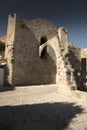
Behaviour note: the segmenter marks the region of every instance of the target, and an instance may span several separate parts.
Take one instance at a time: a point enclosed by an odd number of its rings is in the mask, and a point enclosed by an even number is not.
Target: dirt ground
[[[52,85],[45,86],[47,85],[44,86],[40,86],[22,87],[17,87],[13,89],[10,90],[6,89],[0,92],[0,130],[87,130],[87,101],[83,99],[81,99],[71,95],[69,95],[66,93],[57,93],[56,88],[56,87]]]

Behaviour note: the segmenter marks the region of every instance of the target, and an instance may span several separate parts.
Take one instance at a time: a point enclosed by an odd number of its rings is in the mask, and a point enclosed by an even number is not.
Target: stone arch
[[[40,39],[40,49],[43,48],[43,50],[40,55],[40,58],[44,58],[47,51],[47,45],[45,48],[44,43],[45,45],[47,41],[47,36],[42,36]],[[42,47],[43,45],[44,47],[44,48]]]
[[[41,57],[42,52],[43,54],[44,49],[48,47],[49,46],[50,48],[51,46],[54,51],[56,56],[56,60],[58,56],[58,50],[56,50],[60,47],[56,46],[56,48],[54,45],[47,41],[48,42],[46,42],[39,46],[39,57]]]
[[[45,47],[47,47],[47,52],[45,54],[48,53],[48,55],[45,56],[45,58],[43,56],[42,61],[44,60],[45,61],[46,60],[47,61],[47,59],[51,58],[50,60],[51,60],[50,65],[47,65],[47,66],[51,66],[51,70],[53,70],[51,72],[53,71],[53,74],[52,74],[53,78],[52,81],[50,83],[54,84],[53,83],[55,84],[55,83],[58,83],[58,70],[57,70],[57,64],[59,60],[58,57],[59,57],[59,52],[58,49],[59,49],[58,43],[56,42],[54,44],[51,41],[48,41],[43,44],[39,47],[39,58],[43,52],[43,51],[45,49]],[[49,53],[51,47],[51,50],[53,53]],[[52,55],[54,55],[52,56]],[[48,58],[48,57],[50,57]],[[54,54],[53,54],[54,53]],[[52,55],[51,54],[52,54]],[[53,67],[52,67],[53,66]],[[54,68],[54,69],[53,69]]]
[[[46,82],[46,84],[56,84],[56,75],[57,71],[56,62],[56,54],[54,49],[51,45],[47,44],[42,44],[44,45],[41,51],[41,55],[43,55],[43,59],[41,60],[45,63],[42,64],[45,64],[47,68],[44,68],[44,72],[42,73],[46,73],[47,76],[45,77],[47,77]],[[48,50],[44,52],[45,47],[47,49]]]

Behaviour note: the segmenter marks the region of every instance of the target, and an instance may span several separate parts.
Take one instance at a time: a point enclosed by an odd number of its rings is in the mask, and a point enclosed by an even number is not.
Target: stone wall
[[[15,36],[15,32],[16,18],[16,14],[12,14],[14,15],[9,15],[8,20],[7,36],[6,40],[5,53],[5,59],[7,63],[6,67],[6,71],[4,72],[6,72],[5,79],[5,84],[12,84],[12,78],[13,64],[12,65],[13,59],[13,47]]]
[[[67,31],[64,27],[60,27],[58,30],[58,33],[61,44],[66,45],[67,44],[68,36]]]
[[[28,20],[24,20],[18,17],[17,17],[15,13],[14,15],[9,15],[8,26],[7,37],[5,54],[5,58],[7,62],[6,69],[6,76],[5,80],[10,84],[15,86],[16,85],[30,85],[51,84],[58,84],[59,87],[63,89],[69,88],[70,90],[70,86],[76,89],[77,86],[79,86],[81,79],[81,56],[83,52],[83,51],[74,45],[70,43],[69,45],[68,40],[68,34],[66,29],[62,27],[62,28],[57,29],[51,22],[45,19],[37,19],[29,21]]]
[[[73,73],[74,77],[74,79],[76,83],[77,87],[78,88],[82,87],[80,86],[81,82],[81,52],[80,48],[79,48],[72,44],[69,44],[69,54],[68,55],[70,63],[71,64],[74,71],[74,75]]]
[[[80,48],[79,48],[73,44],[69,44],[69,60],[72,66],[75,70],[79,70],[81,66],[81,52]]]
[[[24,20],[25,25],[30,29],[35,37],[39,42],[37,43],[39,44],[41,37],[46,36],[47,36],[47,38],[48,40],[52,38],[54,35],[55,37],[56,32],[57,34],[57,29],[51,22],[46,19],[44,19],[38,18],[40,19],[35,19],[30,21]]]
[[[18,17],[16,19],[15,36],[15,38],[13,46],[13,56],[12,71],[12,85],[28,85],[45,84],[52,84],[56,83],[56,55],[54,50],[55,44],[58,42],[56,37],[55,39],[54,37],[53,42],[51,38],[56,34],[56,28],[49,22],[45,20],[45,23],[43,19],[43,25],[42,23],[42,19],[40,24],[40,22],[39,26],[37,20],[33,22],[27,22],[27,24],[22,20]],[[43,36],[47,37],[47,42],[48,45],[44,48],[43,57],[44,58],[40,58],[39,55],[39,49],[41,37],[43,37]],[[53,46],[49,44],[53,43]],[[30,27],[32,24],[32,28]],[[34,26],[35,23],[35,28]],[[55,41],[56,38],[56,42]],[[52,43],[49,43],[50,42]]]

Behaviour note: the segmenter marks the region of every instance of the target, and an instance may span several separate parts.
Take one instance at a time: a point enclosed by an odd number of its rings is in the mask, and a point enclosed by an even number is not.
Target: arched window
[[[40,40],[40,45],[45,44],[43,43],[47,42],[47,37],[46,36],[42,36]]]
[[[42,36],[40,40],[40,46],[46,42],[47,42],[47,37],[46,36]],[[47,49],[47,45],[43,50],[40,58],[46,58]]]

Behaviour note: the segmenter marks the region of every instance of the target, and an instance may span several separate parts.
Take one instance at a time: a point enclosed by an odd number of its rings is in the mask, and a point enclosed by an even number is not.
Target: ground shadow
[[[0,87],[0,92],[11,91],[15,90],[15,87],[13,86],[2,86],[4,87]]]
[[[68,103],[64,102],[65,103],[49,103],[37,104],[29,105],[11,106],[4,106],[0,107],[0,130],[63,130],[68,127],[69,124],[72,119],[73,118],[77,115],[75,114],[79,114],[84,110],[80,107],[82,106],[77,106],[73,103]]]

